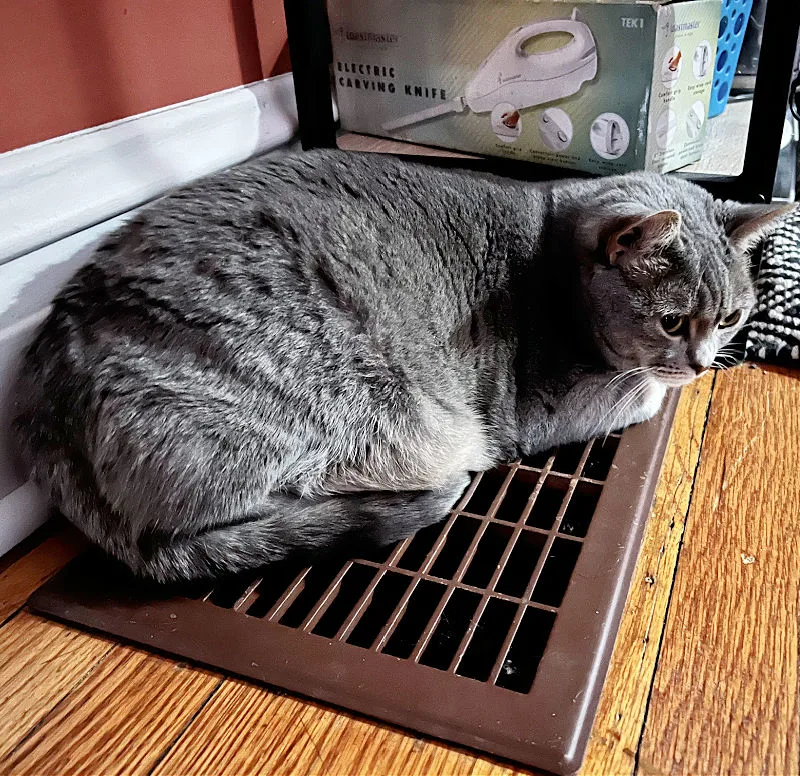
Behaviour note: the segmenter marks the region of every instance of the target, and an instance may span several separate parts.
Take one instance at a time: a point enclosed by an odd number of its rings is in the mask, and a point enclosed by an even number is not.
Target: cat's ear
[[[732,201],[726,201],[721,203],[723,211],[723,221],[725,225],[725,230],[734,249],[746,253],[756,247],[774,228],[778,219],[794,210],[797,203],[763,204],[742,204]]]
[[[664,210],[644,215],[627,217],[613,229],[606,241],[606,254],[608,262],[611,266],[617,266],[624,270],[651,272],[657,270],[663,263],[660,254],[661,250],[674,242],[680,233],[681,217],[676,210]]]

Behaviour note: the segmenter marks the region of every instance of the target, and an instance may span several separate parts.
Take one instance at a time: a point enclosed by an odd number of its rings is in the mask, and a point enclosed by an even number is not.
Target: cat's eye
[[[741,320],[742,314],[742,310],[736,310],[725,317],[718,323],[719,328],[728,328],[736,325]]]
[[[680,315],[666,315],[661,317],[660,322],[663,329],[668,336],[679,336],[685,328],[687,321],[687,317]]]

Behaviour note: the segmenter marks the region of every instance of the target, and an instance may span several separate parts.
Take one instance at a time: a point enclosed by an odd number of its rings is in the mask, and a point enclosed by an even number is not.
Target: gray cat
[[[704,190],[676,178],[640,174],[597,180],[531,184],[366,155],[314,152],[271,161],[257,160],[177,191],[142,212],[104,243],[55,300],[52,312],[25,357],[16,427],[24,455],[55,506],[96,543],[141,575],[168,582],[235,572],[355,540],[388,544],[444,517],[468,484],[468,474],[505,459],[588,438],[653,416],[669,387],[687,383],[707,367],[746,319],[754,301],[746,252],[782,210],[716,201]]]

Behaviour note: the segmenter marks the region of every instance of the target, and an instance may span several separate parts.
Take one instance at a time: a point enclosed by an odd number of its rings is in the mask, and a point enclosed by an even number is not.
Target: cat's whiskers
[[[729,343],[718,350],[712,363],[712,368],[716,368],[724,371],[740,364],[742,354],[740,349],[732,343]]]
[[[616,427],[617,422],[621,420],[624,414],[647,388],[650,385],[646,379],[643,379],[625,392],[619,400],[613,404],[604,414],[601,419],[600,424],[602,426],[611,413],[615,413],[609,430],[606,434],[606,438]],[[639,366],[622,374],[628,379],[635,376],[642,377],[647,374],[655,371],[655,367],[650,366],[644,367]],[[620,377],[619,374],[615,380]]]
[[[643,375],[653,370],[653,367],[643,367],[635,367],[615,377],[606,387],[611,387],[615,382],[620,389],[624,384],[632,378]],[[600,423],[601,427],[608,416],[617,409],[639,388],[647,384],[643,379],[642,383],[637,383],[630,388],[622,395],[618,401],[613,404],[603,416]],[[604,442],[608,439],[608,435],[614,430],[614,425],[620,414],[624,413],[626,407],[622,407],[617,415],[615,415],[612,425],[605,435]]]
[[[633,376],[637,375],[652,369],[652,367],[642,366],[638,366],[627,370],[620,372],[611,379],[606,385],[607,389],[612,387],[618,382],[623,383]]]
[[[738,364],[740,360],[740,352],[733,346],[729,344],[720,349],[715,356],[714,363],[712,366],[721,360],[729,361],[731,366]]]
[[[621,423],[625,414],[630,408],[647,389],[648,385],[647,381],[642,381],[626,393],[620,401],[614,406],[617,410],[610,425],[610,429],[606,436],[606,440],[609,434]]]

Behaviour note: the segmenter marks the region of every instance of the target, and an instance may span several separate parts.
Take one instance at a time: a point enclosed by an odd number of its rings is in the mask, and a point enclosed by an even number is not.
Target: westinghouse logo
[[[399,35],[392,33],[387,33],[346,29],[342,24],[337,29],[335,34],[341,39],[356,42],[362,42],[376,44],[396,44],[399,40]]]

